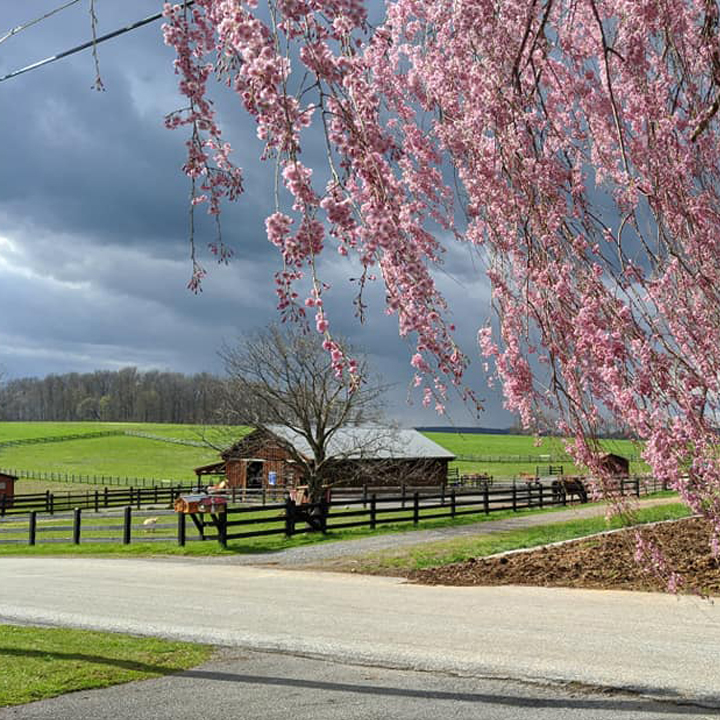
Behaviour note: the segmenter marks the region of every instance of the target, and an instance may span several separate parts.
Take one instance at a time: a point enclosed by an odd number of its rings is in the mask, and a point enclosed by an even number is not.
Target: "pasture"
[[[428,432],[426,436],[457,455],[459,460],[450,465],[457,468],[460,474],[485,473],[495,478],[510,479],[524,473],[534,473],[536,467],[545,468],[549,465],[562,465],[565,474],[583,474],[583,469],[573,464],[569,459],[565,450],[563,438],[543,437],[538,445],[534,436],[498,434],[467,434]],[[636,443],[630,440],[602,439],[601,444],[605,450],[631,459],[631,474],[647,474],[650,470],[646,464],[638,460],[642,448]]]
[[[101,487],[109,482],[102,478],[113,478],[132,486],[134,479],[186,481],[194,480],[193,468],[218,460],[218,453],[210,444],[219,447],[229,445],[248,431],[245,427],[231,428],[160,424],[114,423],[0,422],[0,469],[44,473],[45,479],[20,479],[15,492],[22,493],[66,489],[86,489],[88,484]],[[100,432],[117,432],[117,435],[80,438],[75,437]],[[97,477],[97,483],[88,482],[86,478]],[[135,432],[143,435],[126,435],[125,432]],[[24,444],[32,439],[42,441]],[[82,485],[77,476],[83,475]]]
[[[21,479],[16,490],[21,493],[66,489],[104,485],[103,477],[121,478],[121,482],[131,485],[134,479],[188,481],[194,479],[193,468],[218,460],[217,447],[226,447],[250,430],[246,427],[208,427],[188,425],[95,422],[73,423],[51,422],[0,422],[0,468],[47,474],[40,479]],[[532,436],[441,433],[425,433],[431,439],[459,456],[460,460],[450,465],[462,474],[485,473],[497,479],[509,479],[524,473],[534,473],[537,466],[562,465],[566,474],[582,474],[582,469],[569,462],[561,438],[544,438],[538,446]],[[633,459],[638,457],[640,449],[629,440],[602,440],[605,450]],[[63,437],[115,431],[116,435],[59,440]],[[631,473],[644,474],[648,469],[644,463],[632,460]],[[97,482],[73,483],[73,476],[97,476]],[[34,439],[49,439],[45,442],[11,445],[5,444]],[[141,433],[142,436],[122,434],[127,432]]]

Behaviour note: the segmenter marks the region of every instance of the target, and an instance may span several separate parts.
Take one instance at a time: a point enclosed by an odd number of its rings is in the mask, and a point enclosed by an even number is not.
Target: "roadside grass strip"
[[[106,687],[128,682],[177,673],[198,665],[207,660],[214,650],[210,646],[102,632],[5,625],[0,625],[0,707],[18,705],[45,699],[75,691]]]
[[[534,526],[523,529],[464,537],[426,543],[397,550],[383,551],[350,560],[345,559],[333,564],[333,569],[344,569],[370,574],[405,575],[415,570],[452,564],[474,558],[484,557],[509,551],[531,548],[584,537],[605,531],[629,526],[683,518],[691,515],[689,509],[680,502],[637,509],[631,518],[614,517],[609,521],[603,516]]]

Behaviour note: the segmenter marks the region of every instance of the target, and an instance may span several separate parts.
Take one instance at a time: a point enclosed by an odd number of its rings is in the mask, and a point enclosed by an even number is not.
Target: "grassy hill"
[[[512,478],[521,473],[534,473],[537,466],[562,465],[565,474],[580,474],[584,471],[569,460],[562,439],[553,437],[543,438],[540,445],[535,444],[535,438],[531,436],[502,434],[470,434],[430,432],[423,434],[457,455],[459,460],[451,465],[458,467],[460,473],[486,473],[497,478]],[[609,439],[601,441],[602,446],[608,451],[631,459],[639,457],[640,448],[634,441]],[[634,459],[631,463],[631,473],[643,474],[649,470],[646,464]]]
[[[123,423],[0,422],[0,469],[59,474],[61,486],[80,475],[97,477],[99,486],[106,484],[104,477],[120,478],[132,485],[135,478],[162,480],[189,481],[195,479],[193,468],[219,460],[217,447],[226,447],[250,430],[246,427],[207,427],[187,425]],[[561,464],[566,473],[581,473],[567,458],[562,439],[546,437],[538,447],[533,437],[504,434],[468,434],[429,432],[427,436],[459,456],[460,460],[452,465],[462,473],[486,473],[496,478],[512,478],[524,472],[534,473],[536,467]],[[607,440],[602,443],[608,450],[627,457],[637,457],[639,450],[632,442],[624,440]],[[23,480],[18,485],[18,492],[33,492],[44,488],[48,482]],[[631,472],[642,473],[648,470],[642,463],[632,462]],[[101,437],[91,436],[103,432],[117,433]],[[7,445],[24,441],[29,444]]]
[[[110,423],[10,422],[0,424],[0,468],[7,470],[21,470],[58,476],[62,487],[79,476],[98,478],[97,484],[101,486],[107,483],[105,476],[124,479],[132,486],[134,478],[182,481],[195,480],[193,468],[219,460],[218,451],[204,442],[208,441],[218,448],[229,445],[248,431],[245,427],[225,428],[184,425],[130,423]],[[48,482],[22,479],[18,484],[16,492],[34,492],[47,486]],[[98,432],[115,432],[119,434],[101,437],[92,437]],[[146,436],[128,435],[124,432],[138,432]],[[13,442],[21,442],[16,445],[5,445]],[[70,436],[65,441],[57,439]]]

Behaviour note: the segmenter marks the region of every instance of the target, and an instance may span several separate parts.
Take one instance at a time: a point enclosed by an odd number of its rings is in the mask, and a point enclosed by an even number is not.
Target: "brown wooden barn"
[[[614,477],[629,477],[630,461],[626,458],[609,452],[604,454],[600,458],[600,467]]]
[[[421,485],[442,484],[447,480],[449,462],[455,459],[454,455],[415,430],[374,427],[344,427],[335,432],[327,446],[327,456],[331,458],[330,483],[344,486],[377,485],[398,485],[403,482]],[[303,484],[302,466],[294,459],[294,454],[310,459],[314,456],[306,440],[298,433],[286,427],[275,425],[253,431],[221,454],[222,461],[194,469],[199,480],[205,476],[222,476],[228,487],[246,488],[279,487],[290,487]]]

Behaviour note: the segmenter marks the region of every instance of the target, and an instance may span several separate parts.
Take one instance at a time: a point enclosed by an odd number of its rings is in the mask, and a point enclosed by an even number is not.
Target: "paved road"
[[[294,656],[227,650],[207,664],[180,675],[124,685],[104,690],[78,692],[50,700],[0,711],[0,720],[197,720],[226,720],[233,717],[242,720],[414,720],[425,718],[488,720],[718,720],[718,712],[620,694],[586,692],[575,688],[523,684],[511,681],[362,667]]]
[[[587,685],[633,689],[658,697],[687,699],[720,708],[720,604],[654,594],[511,587],[446,588],[409,585],[398,579],[206,564],[197,559],[181,562],[76,558],[23,558],[0,558],[0,621],[34,622],[161,635],[258,650],[300,653],[333,660],[394,668],[520,679],[578,682]]]

